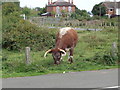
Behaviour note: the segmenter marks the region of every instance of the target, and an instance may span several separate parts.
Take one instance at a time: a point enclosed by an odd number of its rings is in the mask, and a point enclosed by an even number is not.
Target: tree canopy
[[[41,8],[39,7],[34,8],[38,11],[39,11],[40,15],[41,14],[48,12],[46,11],[46,7]]]
[[[101,4],[103,3],[98,3],[100,4],[97,4],[93,7],[92,12],[94,15],[103,16],[106,14],[106,7]]]
[[[27,17],[30,13],[31,9],[27,7],[23,7],[25,8],[22,8],[22,14],[25,14]]]
[[[12,3],[10,2],[6,2],[8,3],[3,3],[2,7],[2,11],[3,15],[7,15],[11,14],[15,12],[19,12],[20,8],[17,2]]]
[[[46,28],[39,28],[37,25],[33,24],[27,20],[24,20],[20,15],[24,13],[30,15],[35,15],[36,13],[37,12],[33,9],[28,9],[30,8],[25,7],[21,9],[20,7],[16,6],[16,4],[11,2],[7,2],[3,4],[2,3],[3,14],[2,12],[3,17],[2,18],[2,46],[4,49],[11,50],[16,50],[20,51],[25,49],[24,48],[27,46],[30,46],[31,48],[31,50],[43,50],[43,48],[48,48],[53,47],[53,45],[54,39],[53,39],[55,35],[55,31],[53,28],[52,30],[48,29],[46,31]],[[29,11],[30,10],[30,13]]]
[[[88,12],[85,10],[81,10],[76,7],[75,10],[75,12],[71,14],[71,16],[72,18],[80,20],[85,19],[89,17]]]

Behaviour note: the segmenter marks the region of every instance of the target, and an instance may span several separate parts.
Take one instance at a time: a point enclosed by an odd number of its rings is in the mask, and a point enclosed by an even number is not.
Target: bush
[[[100,20],[101,18],[102,17],[96,15],[92,17],[94,21],[95,20]]]
[[[55,30],[53,29],[49,29],[41,27],[39,27],[33,24],[28,21],[24,21],[20,16],[20,12],[21,13],[19,10],[20,8],[18,4],[16,3],[5,3],[1,6],[3,6],[3,20],[2,18],[3,25],[2,30],[3,28],[2,35],[2,46],[4,49],[13,50],[24,50],[24,48],[28,46],[31,47],[32,50],[43,50],[45,48],[49,48],[53,47],[53,45],[55,37]]]
[[[116,59],[112,58],[112,57],[109,52],[106,52],[102,53],[96,53],[92,60],[93,61],[99,64],[106,65],[115,65],[117,62],[118,58],[116,56]]]
[[[11,28],[6,28],[6,30],[4,30],[3,35],[3,43],[2,41],[3,45],[2,43],[3,48],[5,48],[9,50],[24,50],[24,48],[28,46],[31,47],[32,50],[42,50],[46,48],[50,48],[54,46],[53,45],[55,38],[55,30],[53,29],[49,29],[41,27],[37,27],[36,25],[30,23],[30,22],[22,20],[18,21],[20,22],[16,22],[18,23],[14,25],[14,24],[9,27]],[[5,29],[4,27],[3,29]]]
[[[2,3],[2,14],[5,15],[9,15],[15,12],[19,12],[20,8],[19,6],[19,2],[6,2]]]

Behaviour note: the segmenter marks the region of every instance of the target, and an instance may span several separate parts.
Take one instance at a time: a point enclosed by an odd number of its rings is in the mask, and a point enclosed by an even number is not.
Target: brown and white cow
[[[73,28],[69,27],[64,27],[66,28],[61,28],[58,33],[57,32],[56,39],[55,48],[53,49],[51,49],[47,51],[46,52],[44,55],[45,58],[47,54],[48,53],[52,53],[53,58],[54,60],[54,64],[60,64],[61,58],[63,55],[66,55],[66,52],[69,51],[69,55],[68,60],[71,64],[73,61],[73,51],[75,46],[76,46],[78,39],[77,33]]]

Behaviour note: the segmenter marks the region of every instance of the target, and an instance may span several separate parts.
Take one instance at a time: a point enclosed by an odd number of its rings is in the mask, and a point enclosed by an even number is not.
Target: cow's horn
[[[51,49],[49,49],[49,50],[45,52],[44,57],[46,58],[47,53],[51,52]]]
[[[59,49],[60,51],[64,53],[64,57],[66,54],[65,50],[61,49]]]

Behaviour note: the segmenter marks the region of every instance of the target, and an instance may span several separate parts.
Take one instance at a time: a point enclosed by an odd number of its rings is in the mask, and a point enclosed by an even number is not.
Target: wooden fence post
[[[31,64],[30,57],[30,47],[26,47],[25,50],[26,62],[26,64]]]
[[[111,50],[111,55],[113,59],[114,57],[114,60],[117,56],[117,47],[116,42],[113,42]]]
[[[112,26],[112,22],[110,22],[110,26]]]

